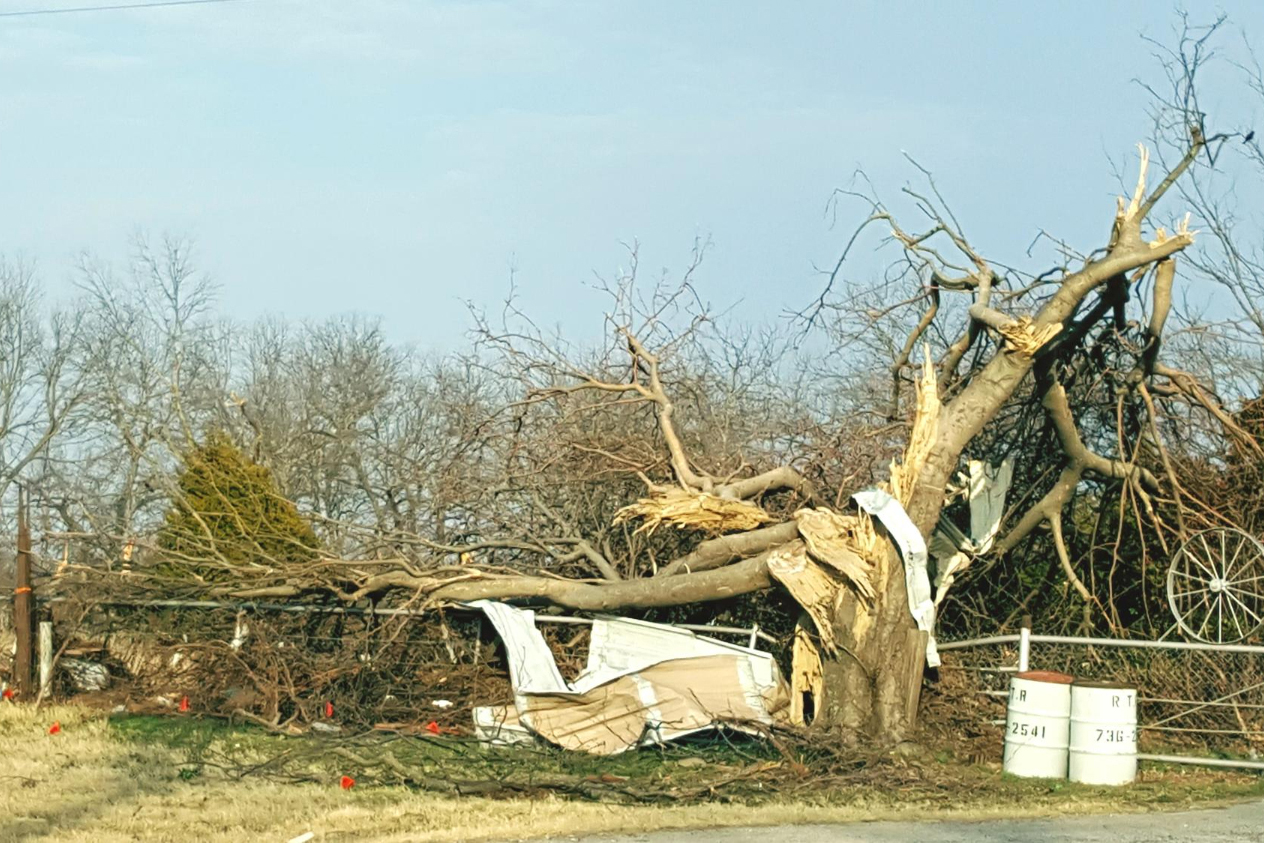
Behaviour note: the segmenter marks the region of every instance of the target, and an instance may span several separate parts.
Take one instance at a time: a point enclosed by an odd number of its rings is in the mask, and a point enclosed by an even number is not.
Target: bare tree
[[[45,312],[31,266],[0,260],[0,499],[20,477],[32,478],[49,473],[54,443],[86,398],[83,362],[76,357],[76,347],[81,338],[82,318],[74,311]]]

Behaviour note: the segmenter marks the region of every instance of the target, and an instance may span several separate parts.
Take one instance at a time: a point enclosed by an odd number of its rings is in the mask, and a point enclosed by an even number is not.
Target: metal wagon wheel
[[[1169,605],[1179,627],[1188,636],[1208,643],[1231,643],[1241,641],[1264,628],[1264,545],[1248,533],[1232,528],[1216,528],[1195,533],[1184,542],[1173,556],[1167,576],[1167,593]]]

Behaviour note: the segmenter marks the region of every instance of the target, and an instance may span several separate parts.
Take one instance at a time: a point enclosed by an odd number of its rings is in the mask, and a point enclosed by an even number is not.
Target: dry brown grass
[[[236,780],[208,769],[189,781],[180,777],[188,755],[161,743],[124,739],[101,715],[67,705],[40,710],[7,704],[0,707],[0,754],[5,760],[0,777],[0,840],[119,841],[128,840],[197,841],[286,840],[311,830],[317,841],[406,841],[515,840],[538,836],[695,827],[891,819],[1053,815],[1100,810],[1148,810],[1159,804],[1173,807],[1259,793],[1254,778],[1198,773],[1149,773],[1146,782],[1119,794],[1043,784],[1004,782],[992,775],[993,788],[962,788],[961,794],[923,793],[914,797],[860,789],[809,801],[642,807],[585,803],[554,798],[523,800],[450,799],[394,787],[340,789],[336,780],[325,783],[288,784],[252,779]],[[46,734],[54,720],[61,722],[61,734]]]

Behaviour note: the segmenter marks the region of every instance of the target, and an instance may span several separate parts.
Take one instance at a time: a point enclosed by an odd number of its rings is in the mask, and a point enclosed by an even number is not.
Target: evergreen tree
[[[269,469],[254,462],[223,433],[214,432],[186,455],[178,482],[179,494],[166,516],[159,544],[179,567],[193,570],[205,579],[223,580],[228,577],[224,562],[236,568],[269,567],[314,561],[318,555],[318,541],[309,523],[300,514],[295,504],[282,496]]]

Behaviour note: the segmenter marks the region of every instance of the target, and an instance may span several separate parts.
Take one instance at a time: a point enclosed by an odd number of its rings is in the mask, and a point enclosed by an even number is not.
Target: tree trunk
[[[917,705],[924,672],[926,633],[918,630],[909,609],[903,559],[890,541],[882,567],[873,580],[879,598],[869,607],[849,592],[836,608],[833,625],[841,646],[838,658],[823,661],[825,699],[818,706],[817,725],[870,735],[883,743],[896,743],[909,737],[915,727]],[[957,448],[937,448],[930,456],[920,474],[918,487],[906,510],[922,536],[928,540],[937,523],[943,504],[943,492],[961,449]]]

